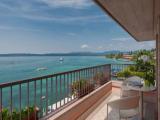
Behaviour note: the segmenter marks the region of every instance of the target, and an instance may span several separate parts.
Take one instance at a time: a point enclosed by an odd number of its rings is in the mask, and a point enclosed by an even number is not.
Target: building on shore
[[[133,55],[123,54],[122,58],[124,59],[131,60],[133,59]]]

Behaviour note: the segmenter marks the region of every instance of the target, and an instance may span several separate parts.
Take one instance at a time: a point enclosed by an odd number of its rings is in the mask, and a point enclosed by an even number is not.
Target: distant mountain
[[[16,53],[4,54],[0,54],[0,57],[13,57],[16,56],[14,57],[19,56],[103,56],[109,54],[113,54],[124,53],[128,53],[130,52],[115,51],[106,51],[104,52],[78,52],[64,53],[54,53],[40,54],[25,53]]]

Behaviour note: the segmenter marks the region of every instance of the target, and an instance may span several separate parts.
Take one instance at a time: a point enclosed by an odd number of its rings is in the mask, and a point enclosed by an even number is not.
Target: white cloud
[[[121,42],[117,43],[117,46],[118,50],[126,51],[131,50],[147,49],[149,49],[155,48],[155,42],[151,41],[152,42],[139,42],[133,41],[129,41],[127,42],[122,42],[124,43]]]
[[[61,16],[50,13],[48,13],[48,10],[53,10],[54,12],[54,6],[57,7],[77,7],[81,8],[93,4],[92,0],[33,0],[21,1],[17,0],[19,1],[14,1],[14,5],[5,3],[0,1],[0,8],[2,9],[8,10],[7,13],[7,14],[0,13],[0,15],[12,17],[18,17],[28,19],[28,20],[53,22],[62,23],[66,23],[75,22],[79,21],[84,22],[96,22],[94,23],[101,22],[111,22],[111,20],[108,16],[103,14],[87,15],[78,15],[76,14],[71,16],[67,16],[63,15]],[[48,4],[47,5],[47,6],[44,5]]]
[[[83,16],[79,16],[69,17],[71,16],[65,17],[59,17],[51,16],[37,15],[33,15],[29,14],[31,15],[27,14],[29,15],[21,15],[21,17],[32,20],[46,21],[55,22],[59,22],[63,23],[61,22],[65,23],[77,21],[79,21],[84,22],[82,21],[88,22],[86,21],[91,22],[92,22],[94,19],[96,21],[101,19],[107,16],[105,15],[97,15]],[[90,21],[91,19],[92,21]]]
[[[78,8],[82,8],[87,7],[92,5],[94,3],[90,0],[40,0],[49,6],[57,8],[62,7],[67,7]]]
[[[111,40],[115,41],[119,41],[124,42],[129,40],[133,40],[133,38],[129,37],[123,37],[119,38],[114,38]]]
[[[16,27],[12,26],[0,26],[0,30],[4,30],[2,31],[7,30],[13,30],[26,31],[38,32],[42,32],[42,30],[29,28]]]
[[[90,47],[86,44],[84,44],[80,46],[82,47],[80,48],[85,49]]]

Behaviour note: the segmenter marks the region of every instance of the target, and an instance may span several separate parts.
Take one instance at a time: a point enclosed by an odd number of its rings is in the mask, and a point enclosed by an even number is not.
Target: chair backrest
[[[127,97],[116,100],[113,101],[108,103],[108,105],[114,108],[123,109],[128,109],[137,108],[139,105],[139,101],[140,97],[138,96],[134,96],[130,97]]]
[[[121,97],[127,97],[134,96],[138,96],[138,92],[136,91],[130,90],[130,89],[126,87],[128,83],[132,83],[136,82],[136,83],[140,84],[142,80],[140,77],[136,76],[133,76],[128,78],[122,83],[121,90]]]
[[[132,90],[124,90],[122,87],[121,92],[121,97],[125,97],[138,96],[140,94],[136,91]]]
[[[129,82],[136,82],[134,81],[138,82],[141,82],[143,79],[137,76],[133,76],[128,78],[124,81]]]

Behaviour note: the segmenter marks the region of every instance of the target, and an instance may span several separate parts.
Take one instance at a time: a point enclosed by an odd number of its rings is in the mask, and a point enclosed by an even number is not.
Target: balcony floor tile
[[[120,98],[120,93],[116,93],[118,92],[114,93],[113,93],[108,97],[94,110],[86,119],[87,120],[107,120],[107,102],[115,100]],[[119,117],[118,110],[110,108],[109,109],[108,120],[119,120]],[[131,119],[126,119],[129,120],[138,120],[138,118],[133,118]]]

